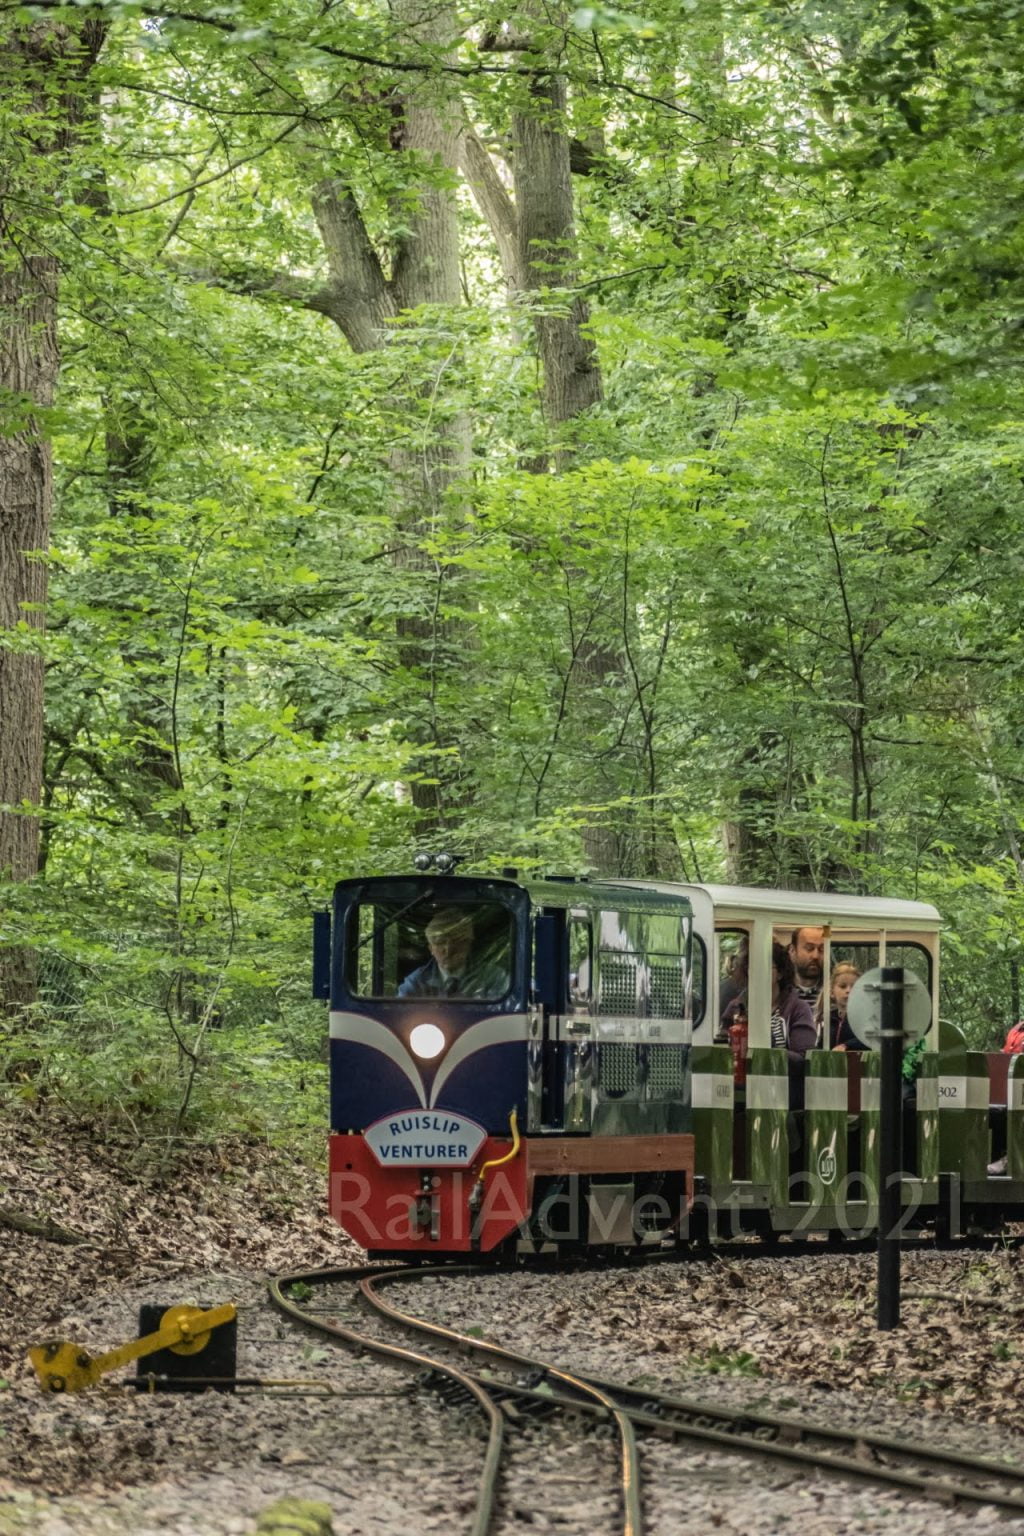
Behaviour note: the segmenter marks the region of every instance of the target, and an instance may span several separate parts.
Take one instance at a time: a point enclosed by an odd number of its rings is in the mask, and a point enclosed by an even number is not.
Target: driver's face
[[[468,958],[472,942],[472,926],[467,923],[454,926],[431,933],[429,926],[426,935],[431,954],[437,963],[446,974],[459,974]]]

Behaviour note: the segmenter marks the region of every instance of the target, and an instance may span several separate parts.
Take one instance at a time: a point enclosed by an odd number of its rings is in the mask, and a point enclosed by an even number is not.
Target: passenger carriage
[[[699,932],[708,952],[708,1008],[695,1034],[692,1054],[694,1126],[710,1224],[718,1231],[798,1232],[824,1228],[852,1234],[870,1230],[877,1220],[879,1101],[879,1058],[875,1052],[808,1051],[798,1083],[784,1051],[770,1044],[772,942],[788,944],[800,929],[820,930],[824,940],[821,982],[826,992],[835,965],[851,962],[862,975],[880,966],[904,967],[919,976],[931,1001],[931,1019],[938,1019],[940,916],[925,903],[827,893],[787,892],[709,885],[693,890]],[[905,1116],[904,1143],[905,1195],[916,1220],[937,1199],[937,1088],[934,1026],[907,1095],[915,1111]],[[742,1087],[735,1083],[731,1051],[715,1042],[723,979],[740,944],[747,947],[749,1044]],[[827,1033],[827,1010],[823,1007],[822,1033]]]
[[[905,1119],[906,1221],[955,1231],[969,1219],[1024,1214],[1024,1114],[1018,1061],[966,1051],[955,1024],[938,1025],[939,917],[926,903],[697,884],[478,877],[423,873],[338,882],[331,913],[317,918],[313,990],[330,1001],[331,1063],[330,1205],[335,1218],[367,1251],[415,1257],[670,1245],[699,1233],[868,1232],[878,1216],[878,1055],[811,1050],[798,1085],[770,1034],[772,945],[804,927],[824,930],[824,976],[842,959],[863,972],[880,965],[910,968],[929,992],[932,1020],[908,1095]],[[747,949],[748,1039],[742,1073],[720,1035],[723,980],[740,945]],[[437,928],[472,931],[472,960],[461,977],[439,965]],[[1006,1105],[1009,1177],[989,1178],[990,1123]]]

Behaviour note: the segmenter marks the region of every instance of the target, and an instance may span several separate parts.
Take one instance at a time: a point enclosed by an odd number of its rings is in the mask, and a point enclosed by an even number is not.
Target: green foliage
[[[760,1363],[756,1356],[742,1350],[733,1353],[710,1351],[699,1360],[698,1368],[709,1374],[716,1374],[750,1376],[758,1376],[762,1374]]]
[[[144,1123],[192,1129],[228,1118],[275,1133],[317,1122],[323,1014],[306,1000],[308,920],[338,876],[405,867],[419,837],[457,844],[475,868],[582,869],[860,889],[933,900],[947,918],[943,1010],[978,1045],[1000,1039],[1014,1000],[1024,919],[1020,689],[1024,417],[1018,362],[1022,305],[1016,94],[1023,42],[1013,7],[730,4],[589,7],[510,50],[455,6],[426,41],[390,7],[346,11],[235,0],[209,20],[146,21],[115,5],[73,157],[19,168],[20,219],[61,261],[62,391],[44,422],[54,441],[57,497],[47,634],[10,624],[3,645],[45,654],[48,739],[41,880],[8,893],[4,942],[33,944],[42,958],[39,1015],[2,1043],[9,1075]],[[457,195],[465,303],[420,303],[380,320],[374,345],[354,352],[341,333],[352,293],[327,259],[315,201],[328,181],[344,188],[386,278],[400,271],[455,174],[439,153],[398,150],[407,105],[474,125],[499,170],[518,113],[541,111],[521,62],[554,53],[570,81],[568,119],[548,123],[575,140],[576,262],[601,369],[602,401],[574,421],[552,424],[542,414],[536,323],[569,313],[576,292],[511,303],[488,227],[463,186]],[[60,106],[10,66],[0,128],[17,151],[28,107],[58,135]],[[26,426],[28,401],[5,401],[5,432]]]

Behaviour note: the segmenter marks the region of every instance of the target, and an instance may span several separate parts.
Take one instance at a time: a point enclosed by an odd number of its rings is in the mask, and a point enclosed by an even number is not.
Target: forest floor
[[[362,1254],[327,1220],[322,1171],[267,1145],[233,1142],[164,1151],[34,1107],[0,1113],[0,1207],[54,1222],[81,1241],[59,1242],[0,1225],[0,1536],[245,1536],[265,1506],[286,1494],[320,1499],[333,1510],[335,1535],[464,1530],[481,1458],[475,1431],[391,1368],[316,1346],[267,1306],[264,1283],[268,1272],[364,1262]],[[409,1308],[582,1369],[729,1403],[821,1414],[1018,1461],[1024,1409],[1018,1390],[1024,1261],[1015,1246],[993,1243],[988,1248],[904,1256],[904,1327],[879,1335],[873,1321],[874,1257],[863,1253],[700,1259],[652,1268],[492,1274],[467,1289],[455,1276],[428,1280],[409,1298]],[[650,1443],[644,1450],[651,1536],[684,1536],[711,1528],[816,1532],[965,1532],[985,1517],[887,1497],[829,1479],[738,1468],[735,1458]],[[24,1357],[28,1345],[58,1335],[98,1353],[134,1336],[140,1303],[215,1305],[230,1299],[240,1305],[238,1372],[332,1383],[338,1397],[142,1396],[113,1387],[60,1397],[40,1393]],[[614,1531],[614,1498],[592,1501],[602,1474],[595,1446],[572,1447],[559,1428],[530,1431],[507,1481],[502,1530]]]

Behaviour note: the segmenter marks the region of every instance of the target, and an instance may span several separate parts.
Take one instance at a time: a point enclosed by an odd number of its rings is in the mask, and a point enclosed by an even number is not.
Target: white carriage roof
[[[875,926],[908,923],[936,927],[942,922],[937,909],[929,903],[834,892],[794,891],[716,884],[628,881],[623,884],[648,885],[665,892],[703,893],[711,902],[716,913],[767,915],[781,921],[819,918],[822,924],[837,924],[843,920],[864,920]]]

